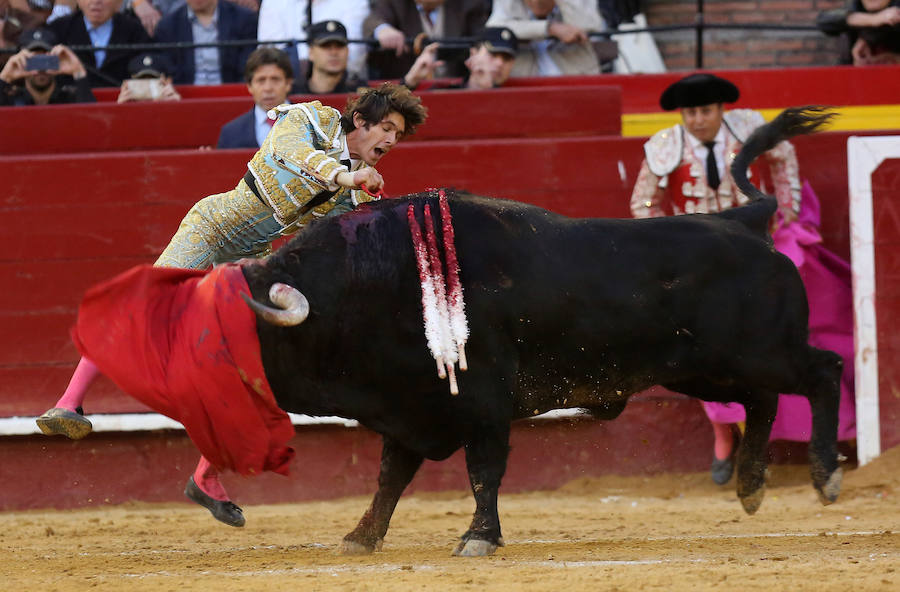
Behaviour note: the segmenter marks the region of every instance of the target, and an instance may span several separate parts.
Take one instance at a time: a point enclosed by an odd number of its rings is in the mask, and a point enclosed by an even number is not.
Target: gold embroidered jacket
[[[363,202],[374,199],[362,191],[340,187],[334,181],[338,172],[348,172],[348,167],[340,162],[341,154],[347,155],[346,138],[340,123],[340,111],[316,101],[291,105],[281,105],[270,111],[270,116],[277,115],[277,120],[259,150],[248,164],[260,196],[274,211],[276,220],[291,231],[315,218],[324,216],[335,209],[348,210]],[[301,216],[299,210],[315,196],[324,191],[336,191],[334,196]],[[245,189],[246,184],[242,179],[237,189]]]

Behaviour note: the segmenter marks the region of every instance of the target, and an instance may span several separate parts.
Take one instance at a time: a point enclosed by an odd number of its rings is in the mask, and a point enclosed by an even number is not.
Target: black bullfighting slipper
[[[732,446],[731,451],[727,458],[723,460],[718,459],[714,456],[711,466],[711,476],[713,481],[719,485],[724,485],[731,479],[734,469],[734,462],[737,450],[740,443],[740,439],[739,430],[733,427],[732,430]]]
[[[47,411],[36,419],[37,426],[46,435],[63,435],[74,440],[80,439],[89,434],[92,430],[92,425],[91,421],[84,417],[82,413],[73,411],[63,408],[57,408],[56,407]]]
[[[214,518],[230,526],[239,527],[243,527],[245,523],[245,519],[240,508],[231,501],[222,501],[214,499],[202,491],[191,476],[185,488],[184,493],[189,499],[206,508],[210,511]]]

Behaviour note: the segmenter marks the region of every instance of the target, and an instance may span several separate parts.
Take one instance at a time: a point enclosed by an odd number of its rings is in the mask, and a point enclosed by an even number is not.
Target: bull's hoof
[[[761,486],[761,487],[749,495],[743,496],[739,496],[740,501],[746,513],[749,515],[754,515],[761,505],[765,494],[765,486]]]
[[[55,407],[47,411],[36,419],[37,427],[46,435],[63,435],[71,439],[76,440],[83,438],[89,434],[92,430],[92,422],[77,412],[62,408]]]
[[[345,538],[342,542],[341,553],[344,555],[369,555],[376,551],[380,551],[382,549],[383,539],[377,539],[373,545],[368,545]]]
[[[825,484],[820,488],[816,488],[820,502],[824,505],[829,505],[837,500],[840,492],[842,481],[842,468],[838,467],[829,477]]]
[[[497,544],[480,539],[468,539],[460,542],[454,550],[452,555],[462,557],[476,557],[489,556],[493,554],[499,546],[503,546],[503,542],[501,538]]]

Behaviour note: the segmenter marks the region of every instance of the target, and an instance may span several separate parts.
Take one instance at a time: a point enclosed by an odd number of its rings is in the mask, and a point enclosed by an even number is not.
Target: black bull
[[[438,379],[423,333],[420,284],[407,221],[408,202],[437,204],[433,194],[380,202],[343,216],[314,223],[264,262],[243,268],[256,303],[270,303],[267,294],[274,283],[293,285],[307,297],[311,312],[302,324],[286,327],[257,323],[264,367],[279,405],[290,412],[349,417],[384,436],[379,486],[370,508],[343,541],[346,552],[369,552],[380,547],[396,503],[425,458],[441,461],[463,446],[476,508],[472,522],[455,552],[464,555],[490,555],[502,541],[496,502],[507,459],[511,420],[558,408],[584,408],[607,420],[618,416],[630,395],[656,384],[709,401],[740,401],[747,410],[746,432],[737,455],[737,493],[747,513],[755,513],[763,498],[766,447],[780,392],[800,393],[809,399],[814,420],[810,456],[812,480],[824,504],[835,500],[841,487],[836,442],[841,361],[838,355],[808,346],[808,306],[803,284],[792,262],[774,250],[765,229],[776,204],[746,182],[746,164],[780,139],[816,129],[828,116],[815,111],[791,110],[755,134],[735,164],[736,177],[757,201],[724,213],[643,220],[571,219],[520,203],[461,194],[452,194],[450,201],[469,325],[468,370],[458,374],[460,395],[450,396],[446,381]]]

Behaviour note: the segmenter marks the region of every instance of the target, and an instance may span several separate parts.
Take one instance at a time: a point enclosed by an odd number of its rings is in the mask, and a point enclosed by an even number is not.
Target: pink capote
[[[156,411],[182,423],[197,448],[216,467],[248,475],[267,470],[286,475],[294,450],[286,445],[295,432],[289,416],[278,407],[263,370],[254,314],[239,295],[250,291],[238,264],[225,264],[206,271],[139,265],[87,291],[72,336],[77,348],[124,391]]]
[[[834,351],[843,358],[844,366],[841,383],[838,440],[844,441],[856,438],[854,384],[854,355],[851,280],[850,264],[824,248],[818,229],[820,222],[820,207],[818,199],[809,184],[805,182],[802,189],[801,210],[796,221],[786,226],[780,225],[773,235],[775,248],[790,258],[797,267],[806,288],[809,304],[810,344],[815,347]],[[809,441],[811,432],[811,414],[808,400],[802,396],[790,394],[780,394],[778,409],[769,440]],[[742,405],[735,403],[724,404],[703,402],[704,410],[711,421],[718,423],[735,423],[745,421],[745,411]]]

